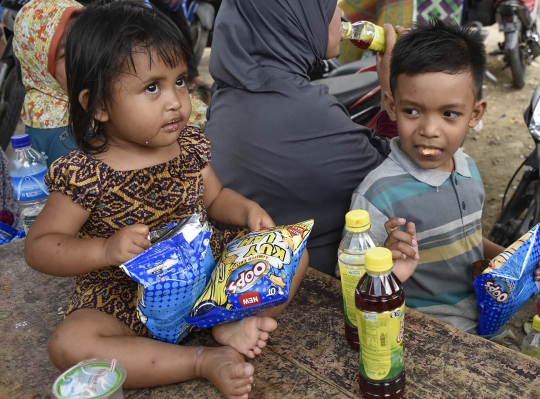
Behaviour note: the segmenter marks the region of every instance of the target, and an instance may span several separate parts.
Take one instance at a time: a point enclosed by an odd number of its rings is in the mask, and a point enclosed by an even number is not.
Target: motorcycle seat
[[[362,72],[364,73],[340,76],[315,80],[310,83],[313,85],[326,85],[328,89],[328,93],[336,97],[337,100],[347,108],[353,104],[359,99],[377,87],[379,83],[376,72]]]
[[[369,56],[359,60],[344,64],[331,71],[327,76],[327,78],[332,77],[347,75],[354,74],[360,70],[364,68],[374,66],[376,62],[375,56]]]

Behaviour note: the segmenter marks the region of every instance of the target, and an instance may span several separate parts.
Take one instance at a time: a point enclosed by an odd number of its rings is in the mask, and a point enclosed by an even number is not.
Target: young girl
[[[284,306],[273,308],[258,316],[214,327],[213,336],[223,347],[197,348],[168,344],[148,338],[148,332],[136,315],[137,285],[117,267],[150,246],[147,237],[149,229],[159,228],[198,212],[223,223],[256,229],[275,225],[268,214],[257,204],[222,186],[210,164],[210,145],[199,128],[185,126],[191,110],[186,84],[188,53],[186,42],[174,24],[155,10],[130,2],[119,1],[103,5],[92,5],[82,11],[69,33],[66,50],[66,65],[70,104],[70,120],[79,150],[58,159],[51,167],[45,179],[51,192],[46,205],[27,235],[25,254],[27,263],[40,272],[58,276],[75,276],[76,288],[64,319],[52,336],[49,351],[52,362],[62,371],[84,359],[104,357],[117,359],[127,370],[126,388],[147,387],[173,383],[201,377],[211,380],[226,398],[246,398],[253,380],[253,366],[244,362],[243,354],[251,358],[260,353],[277,324],[273,318]],[[307,268],[307,256],[303,256],[291,288],[294,295]],[[222,241],[219,231],[213,231],[212,246],[215,257],[219,255],[229,234]]]

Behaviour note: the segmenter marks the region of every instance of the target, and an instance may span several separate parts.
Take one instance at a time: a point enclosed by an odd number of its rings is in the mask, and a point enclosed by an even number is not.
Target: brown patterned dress
[[[51,166],[45,179],[50,191],[58,191],[70,197],[90,212],[90,216],[79,232],[79,238],[109,237],[123,227],[138,223],[148,225],[151,230],[160,228],[172,222],[176,222],[197,212],[202,212],[206,220],[206,210],[203,203],[203,183],[201,170],[210,163],[210,145],[202,130],[188,125],[181,133],[178,141],[182,153],[173,160],[143,169],[127,171],[116,171],[92,156],[77,150],[56,160]],[[82,308],[94,308],[113,316],[142,336],[150,336],[149,332],[138,318],[136,309],[137,293],[137,284],[118,267],[110,266],[75,277],[76,289],[71,298],[66,316],[75,310]],[[224,244],[234,238],[235,231],[220,232],[213,227],[211,245],[215,258],[221,254]]]

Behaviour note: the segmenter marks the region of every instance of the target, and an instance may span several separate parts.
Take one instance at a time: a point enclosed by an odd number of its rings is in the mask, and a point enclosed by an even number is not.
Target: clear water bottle
[[[522,344],[521,348],[521,352],[530,356],[540,359],[540,317],[536,314],[533,319],[532,328],[531,332],[524,338]]]
[[[8,166],[8,170],[11,182],[20,211],[24,230],[27,232],[33,222],[42,209],[46,202],[49,192],[44,182],[44,177],[47,170],[46,162],[43,156],[37,151],[31,147],[31,140],[28,134],[19,134],[11,137],[11,141],[14,152],[9,161]]]
[[[357,327],[355,297],[355,292],[358,282],[365,272],[365,254],[368,249],[378,246],[378,243],[370,231],[370,220],[369,213],[364,210],[352,210],[347,213],[345,218],[346,222],[346,233],[341,242],[338,251],[338,262],[341,278],[344,307],[345,321],[345,337],[349,345],[353,348],[359,350],[359,341]]]

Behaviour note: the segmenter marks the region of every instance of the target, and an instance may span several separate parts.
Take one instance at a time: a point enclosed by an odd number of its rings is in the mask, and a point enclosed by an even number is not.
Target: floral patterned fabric
[[[21,64],[23,82],[27,91],[21,115],[25,125],[36,128],[56,128],[68,125],[68,95],[60,86],[54,77],[56,50],[63,36],[67,22],[73,13],[84,6],[72,0],[33,0],[25,5],[18,13],[15,22],[13,45],[15,53]]]
[[[173,160],[143,169],[126,171],[116,171],[92,156],[77,150],[59,159],[52,164],[45,179],[50,191],[58,191],[70,197],[90,212],[90,216],[79,232],[80,238],[109,237],[122,227],[138,223],[147,224],[151,230],[160,228],[172,222],[176,222],[199,211],[206,217],[206,211],[203,202],[204,189],[201,171],[210,162],[210,144],[200,129],[188,126],[182,132],[178,141],[181,149],[181,154]],[[138,318],[136,310],[137,284],[116,266],[110,266],[93,272],[75,277],[76,290],[71,299],[66,315],[80,308],[94,308],[114,316],[141,336],[149,336],[148,332],[143,324]],[[213,227],[211,245],[216,259],[221,253],[225,244],[236,236],[235,232],[229,231],[222,233]]]
[[[20,228],[19,210],[11,184],[8,172],[8,161],[2,149],[0,147],[0,174],[1,178],[0,183],[0,222],[7,224],[16,228]]]
[[[194,94],[190,93],[189,95],[192,106],[192,109],[188,123],[188,125],[192,125],[204,129],[207,121],[206,118],[206,113],[208,106]]]

